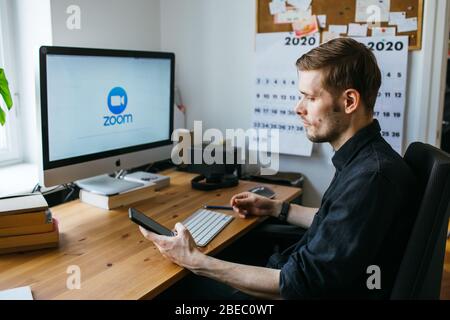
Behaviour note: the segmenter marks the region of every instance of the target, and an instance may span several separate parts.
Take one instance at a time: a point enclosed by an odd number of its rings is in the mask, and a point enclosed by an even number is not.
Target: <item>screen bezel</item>
[[[67,47],[42,46],[39,51],[40,86],[41,123],[43,162],[43,169],[47,170],[101,159],[164,146],[172,145],[171,136],[173,131],[174,109],[174,86],[175,64],[175,57],[174,53],[124,50],[100,49]],[[116,149],[85,155],[50,161],[49,154],[48,123],[48,107],[47,84],[47,54],[75,56],[123,57],[134,58],[146,58],[165,59],[170,61],[170,99],[169,112],[170,116],[169,125],[168,139],[145,144]]]

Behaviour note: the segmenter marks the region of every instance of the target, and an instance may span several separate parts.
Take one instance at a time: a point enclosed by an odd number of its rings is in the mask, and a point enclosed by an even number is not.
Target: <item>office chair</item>
[[[426,144],[416,142],[409,146],[404,158],[418,178],[421,188],[422,199],[405,252],[391,294],[391,299],[439,299],[443,269],[447,232],[450,197],[450,158],[448,154],[436,148]]]

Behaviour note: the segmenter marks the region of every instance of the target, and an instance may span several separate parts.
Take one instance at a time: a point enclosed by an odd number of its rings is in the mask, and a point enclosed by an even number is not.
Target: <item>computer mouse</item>
[[[268,198],[272,199],[275,197],[275,193],[271,188],[264,186],[257,186],[255,187],[250,189],[249,192],[251,192]]]

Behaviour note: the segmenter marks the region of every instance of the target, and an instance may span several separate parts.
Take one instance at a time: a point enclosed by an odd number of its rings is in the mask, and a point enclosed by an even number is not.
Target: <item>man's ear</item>
[[[344,99],[344,109],[345,113],[350,114],[356,111],[359,106],[361,101],[361,97],[359,92],[357,90],[353,89],[349,89],[344,91],[343,95]]]

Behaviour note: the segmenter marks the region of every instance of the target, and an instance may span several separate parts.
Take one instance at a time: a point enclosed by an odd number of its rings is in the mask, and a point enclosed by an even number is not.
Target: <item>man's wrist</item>
[[[274,208],[272,212],[271,216],[275,218],[278,218],[280,214],[282,209],[283,201],[278,200],[274,200]]]
[[[192,259],[189,265],[184,265],[184,267],[188,269],[197,275],[201,270],[205,269],[205,264],[208,256],[204,254],[200,251],[199,250],[195,250],[192,254]]]

